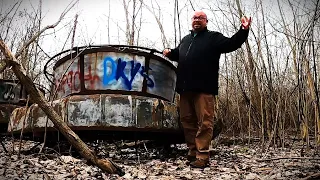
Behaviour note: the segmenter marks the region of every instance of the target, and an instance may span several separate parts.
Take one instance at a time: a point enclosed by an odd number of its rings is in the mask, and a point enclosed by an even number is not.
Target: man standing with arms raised
[[[174,49],[164,49],[163,54],[171,60],[178,62],[177,75],[177,83],[176,90],[180,95],[180,120],[183,126],[185,139],[189,149],[187,158],[191,167],[200,168],[206,168],[209,164],[209,147],[212,137],[213,132],[214,110],[215,101],[214,96],[218,94],[218,87],[219,61],[221,53],[226,53],[234,51],[240,47],[247,39],[251,22],[251,16],[249,19],[244,16],[241,20],[242,24],[239,30],[230,38],[226,37],[218,32],[207,30],[207,15],[202,11],[195,11],[192,20],[192,31],[182,39],[178,47]]]

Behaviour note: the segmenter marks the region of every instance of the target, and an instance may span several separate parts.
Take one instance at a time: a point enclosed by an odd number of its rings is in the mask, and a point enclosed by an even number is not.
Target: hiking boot
[[[196,156],[187,155],[187,160],[190,162],[192,162],[196,160]]]
[[[209,167],[209,160],[197,159],[196,160],[190,163],[190,166],[193,168],[203,168],[201,169],[208,167]]]
[[[187,155],[187,160],[186,165],[189,166],[192,161],[193,163],[196,159],[196,156]]]

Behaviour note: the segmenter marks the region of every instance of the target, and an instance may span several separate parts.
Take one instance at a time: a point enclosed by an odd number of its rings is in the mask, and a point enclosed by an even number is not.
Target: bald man
[[[182,39],[178,47],[174,49],[164,49],[163,54],[171,60],[178,62],[176,91],[180,94],[180,120],[184,130],[185,140],[189,148],[187,158],[191,167],[198,168],[206,168],[209,164],[209,145],[211,141],[213,132],[214,112],[215,100],[214,96],[218,94],[218,81],[219,61],[221,53],[228,53],[236,50],[244,43],[248,36],[251,18],[242,17],[241,21],[241,27],[231,38],[225,37],[222,33],[207,30],[207,25],[208,21],[207,16],[203,11],[195,11],[192,18],[192,31]]]

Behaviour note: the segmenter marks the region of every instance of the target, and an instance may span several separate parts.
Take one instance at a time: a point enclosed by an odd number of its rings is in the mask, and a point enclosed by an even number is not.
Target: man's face
[[[192,19],[192,29],[196,32],[198,32],[204,29],[207,25],[207,17],[205,13],[201,11],[196,11],[193,16]]]

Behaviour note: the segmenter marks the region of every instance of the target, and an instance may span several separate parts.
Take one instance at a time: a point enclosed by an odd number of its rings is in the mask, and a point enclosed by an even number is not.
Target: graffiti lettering
[[[14,100],[15,96],[14,92],[13,91],[13,86],[11,86],[6,90],[8,91],[4,92],[3,97],[4,100],[9,100],[7,101],[11,100]]]
[[[140,73],[143,77],[147,79],[147,86],[151,88],[155,87],[154,86],[154,82],[148,75],[147,73],[146,75],[145,67],[143,66],[142,65]],[[153,70],[151,68],[148,69]]]
[[[68,93],[66,94],[77,92],[79,92],[80,88],[80,67],[79,60],[74,61],[70,67],[71,60],[70,60],[66,62],[61,66],[56,69],[57,72],[59,72],[55,74],[55,87],[57,88],[57,92],[61,94],[62,95]],[[69,67],[67,68],[69,68],[67,72],[65,72],[65,68]]]
[[[93,88],[96,82],[100,83],[100,81],[101,81],[99,76],[95,74],[92,73],[91,65],[89,65],[87,69],[88,69],[88,74],[84,75],[84,79],[85,81],[89,81],[90,83],[90,88]]]
[[[104,85],[108,85],[110,81],[111,81],[115,78],[116,74],[115,68],[116,69],[117,69],[117,65],[114,60],[110,57],[107,57],[104,59],[103,66],[104,73],[103,78],[103,83]],[[108,63],[112,64],[111,65],[110,73],[108,73]],[[111,75],[108,75],[109,74]]]
[[[132,83],[134,78],[139,70],[141,66],[141,64],[140,63],[136,63],[136,66],[134,61],[130,61],[131,65],[131,72],[130,70],[131,79],[129,80],[127,76],[124,74],[124,70],[127,64],[127,62],[123,61],[119,58],[118,59],[118,66],[116,76],[116,80],[118,81],[120,77],[123,79],[125,84],[130,91],[132,88]]]
[[[21,86],[16,84],[5,82],[0,82],[0,102],[18,102],[20,98],[20,94]]]
[[[80,72],[78,71],[72,72],[74,71],[69,71],[67,74],[63,75],[61,79],[59,79],[56,80],[56,87],[58,87],[58,91],[66,92],[65,87],[66,86],[72,91],[74,90],[77,91],[81,88],[77,85],[76,84],[76,79],[80,79]],[[61,84],[59,86],[60,81],[61,80]]]
[[[59,66],[55,69],[55,85],[57,89],[57,97],[63,97],[70,94],[80,92],[81,88],[80,84],[84,82],[84,87],[89,90],[103,90],[107,89],[120,90],[130,90],[141,91],[143,86],[143,82],[145,81],[148,88],[155,88],[155,82],[152,76],[147,73],[153,70],[150,68],[147,70],[144,66],[144,59],[139,58],[132,60],[133,59],[128,59],[124,56],[122,54],[110,56],[109,53],[103,53],[101,54],[90,54],[84,56],[83,73],[83,80],[80,76],[81,72],[80,67],[80,58],[72,63],[72,60],[68,60]],[[67,67],[69,69],[65,71]]]
[[[110,82],[114,80],[118,81],[121,77],[124,82],[124,83],[128,90],[131,90],[134,79],[138,72],[147,80],[147,86],[152,88],[154,87],[154,83],[152,79],[148,75],[145,70],[144,66],[143,66],[138,62],[133,61],[135,60],[128,61],[124,61],[120,58],[117,59],[117,64],[111,57],[107,57],[104,59],[103,66],[104,70],[103,79],[103,83],[105,86],[110,84]],[[130,73],[130,77],[128,77],[125,73],[125,69],[127,65],[128,63],[130,67],[129,69]],[[108,63],[112,64],[111,65],[109,69]]]

